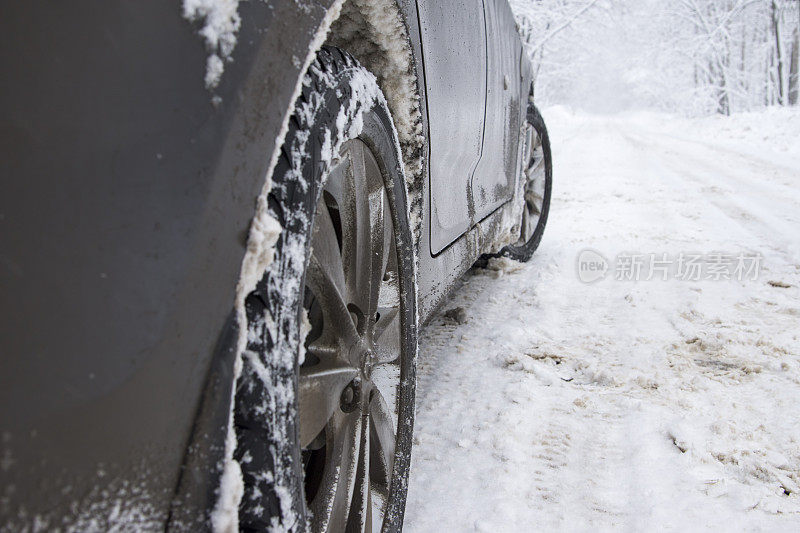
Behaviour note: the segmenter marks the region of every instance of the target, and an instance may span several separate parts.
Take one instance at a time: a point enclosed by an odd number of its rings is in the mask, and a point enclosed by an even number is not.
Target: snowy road
[[[795,139],[763,139],[757,120],[738,138],[712,124],[644,115],[610,118],[571,114],[559,108],[544,113],[554,143],[555,185],[549,225],[539,251],[529,265],[504,264],[467,274],[464,285],[444,308],[463,307],[469,320],[461,325],[437,315],[423,332],[420,349],[416,435],[406,523],[409,532],[472,531],[709,529],[798,530],[800,526],[800,158]],[[599,252],[610,264],[605,279],[589,284],[578,280],[575,258],[587,247]],[[681,254],[702,254],[702,279],[676,271]],[[667,274],[659,271],[648,281],[649,253],[673,261]],[[624,265],[638,253],[645,261],[639,281],[619,280],[632,272]],[[760,269],[757,280],[734,271],[744,256]]]

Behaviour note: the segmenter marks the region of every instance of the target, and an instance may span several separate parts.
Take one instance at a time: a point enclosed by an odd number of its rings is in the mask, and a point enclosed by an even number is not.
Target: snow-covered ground
[[[609,117],[575,114],[561,107],[545,110],[554,149],[555,183],[549,224],[540,248],[529,264],[496,263],[493,269],[472,271],[444,310],[463,306],[468,322],[460,324],[439,314],[423,332],[420,352],[415,445],[406,519],[406,531],[655,530],[800,530],[800,144],[800,114],[787,111],[693,120],[643,113]],[[577,277],[577,257],[586,247],[594,250],[588,257],[609,262],[605,278],[586,284]],[[667,260],[667,274],[660,270],[648,281],[650,253]],[[700,279],[677,260],[700,255]],[[631,276],[630,258],[644,259],[639,281],[616,279]],[[759,273],[735,270],[744,257]]]

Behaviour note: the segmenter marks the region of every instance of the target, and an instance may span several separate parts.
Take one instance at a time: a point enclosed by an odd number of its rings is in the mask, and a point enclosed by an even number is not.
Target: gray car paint
[[[472,225],[474,214],[471,180],[482,154],[487,80],[487,60],[486,25],[482,0],[452,0],[448,2],[419,2],[424,64],[426,69],[428,94],[431,205],[431,251],[437,253],[457,239]]]
[[[520,52],[518,48],[519,38],[514,26],[515,22],[509,6],[506,0],[485,0],[487,36],[491,36],[494,46],[487,46],[487,75],[486,118],[484,132],[484,150],[471,182],[472,201],[475,208],[472,224],[486,217],[510,198],[517,174],[516,158],[517,147],[520,141],[520,99],[521,95],[512,80],[516,81]]]
[[[172,515],[171,528],[190,527],[194,509],[204,513],[212,501],[228,406],[233,330],[231,311],[248,224],[309,46],[333,0],[242,2],[239,42],[216,93],[222,102],[215,106],[203,85],[206,51],[176,1],[77,1],[66,3],[38,1],[8,4],[0,21],[2,79],[0,83],[0,243],[0,429],[0,527],[16,529],[38,518],[46,529],[64,525],[105,530],[115,520],[134,519],[143,527],[161,527]],[[429,315],[455,281],[491,242],[495,213],[474,226],[435,258],[430,252],[430,218],[423,219],[419,280],[422,318]],[[416,3],[406,0],[399,3],[408,27],[419,80],[425,80]],[[523,71],[516,89],[524,95],[531,76]],[[424,180],[424,213],[430,211],[428,180]],[[422,107],[427,107],[421,83]]]

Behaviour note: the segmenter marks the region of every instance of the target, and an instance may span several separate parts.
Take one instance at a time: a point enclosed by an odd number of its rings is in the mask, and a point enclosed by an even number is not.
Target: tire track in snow
[[[800,200],[795,193],[790,195],[788,187],[774,187],[771,182],[763,180],[765,165],[761,165],[761,172],[751,174],[749,179],[743,176],[740,170],[730,168],[725,159],[698,157],[695,152],[669,150],[658,142],[667,135],[646,135],[626,133],[626,139],[633,144],[644,147],[647,152],[662,162],[676,179],[701,185],[708,201],[726,215],[730,222],[755,238],[742,244],[753,251],[766,246],[771,252],[783,255],[789,262],[800,263],[800,248],[795,234],[800,224]],[[675,146],[674,140],[671,147]]]
[[[633,129],[625,134],[628,139],[638,144],[647,146],[648,151],[664,160],[672,163],[676,170],[689,171],[692,177],[701,178],[704,183],[713,183],[730,187],[719,191],[729,195],[744,193],[746,199],[750,201],[749,207],[757,206],[760,213],[774,212],[776,203],[782,207],[778,211],[792,222],[799,221],[793,215],[800,210],[800,200],[796,193],[798,182],[797,169],[792,170],[778,163],[772,163],[764,159],[758,159],[705,143],[699,143],[687,140],[681,141],[670,135]],[[710,152],[702,155],[696,153],[699,145]],[[736,163],[744,163],[746,168],[742,166]]]

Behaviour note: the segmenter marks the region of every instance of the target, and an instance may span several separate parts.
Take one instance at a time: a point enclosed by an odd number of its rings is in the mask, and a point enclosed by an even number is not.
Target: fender
[[[9,5],[0,21],[4,79],[0,87],[0,221],[0,281],[3,297],[0,303],[0,444],[4,465],[0,473],[0,521],[11,529],[23,529],[35,522],[42,528],[109,529],[120,523],[151,529],[165,525],[176,486],[191,487],[192,463],[185,449],[215,451],[219,415],[207,410],[213,396],[224,394],[226,362],[230,363],[231,313],[248,227],[308,57],[322,41],[334,0],[241,2],[238,42],[216,88],[209,92],[204,83],[208,50],[177,2],[76,1],[68,4],[28,2]]]
[[[317,29],[308,32],[298,46],[299,51],[305,50],[306,55],[301,67],[287,76],[285,85],[280,88],[289,97],[282,101],[286,106],[280,128],[274,138],[274,146],[266,172],[266,182],[262,191],[263,197],[268,192],[272,173],[285,136],[289,117],[300,90],[302,79],[310,63],[327,37],[334,44],[364,55],[363,60],[367,67],[373,67],[395,113],[404,119],[397,125],[410,178],[406,186],[421,197],[422,154],[423,142],[420,88],[416,62],[413,56],[415,49],[409,36],[410,30],[416,30],[416,7],[414,1],[407,1],[400,5],[391,0],[370,1],[352,0],[348,3],[336,0],[320,10],[322,17],[309,27]],[[225,399],[230,397],[231,372],[234,343],[237,336],[235,321],[231,320],[217,351],[208,379],[203,398],[170,516],[170,529],[194,529],[207,523],[207,513],[216,502],[224,447],[221,437],[229,416]],[[332,27],[341,13],[346,22],[338,27]],[[292,66],[298,66],[297,55],[292,55]],[[405,58],[397,54],[397,49],[406,50]],[[243,266],[242,276],[253,278],[252,272],[245,273]],[[363,21],[364,27],[354,24],[354,19]],[[392,17],[390,3],[395,8],[396,18]],[[218,465],[209,474],[208,464]],[[380,61],[381,54],[386,54],[386,60]],[[392,58],[388,50],[395,50]],[[289,83],[295,76],[294,85]]]

